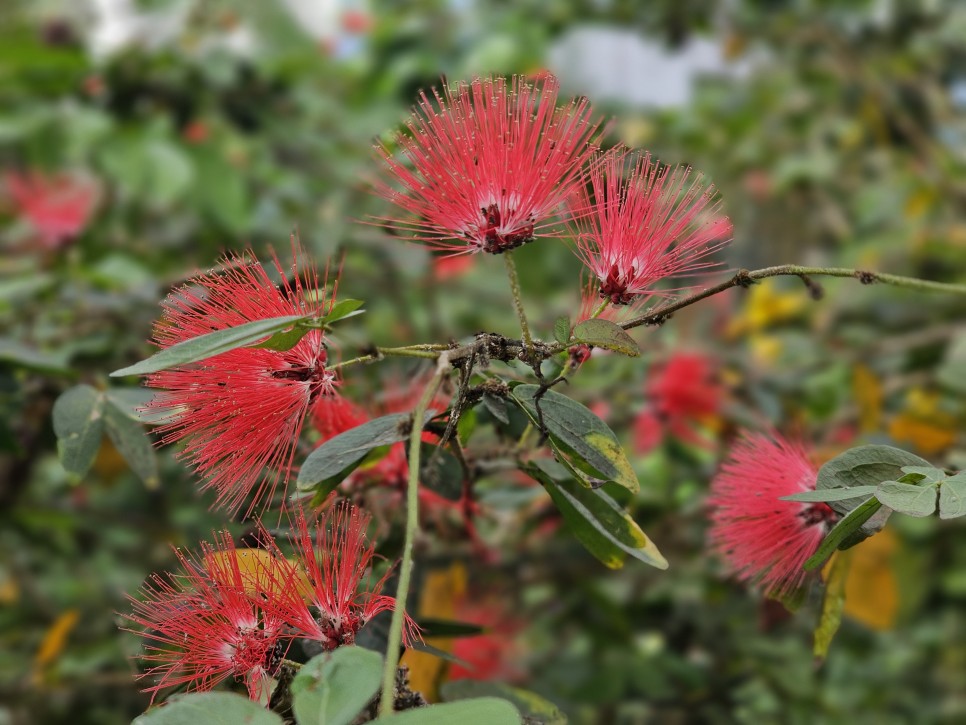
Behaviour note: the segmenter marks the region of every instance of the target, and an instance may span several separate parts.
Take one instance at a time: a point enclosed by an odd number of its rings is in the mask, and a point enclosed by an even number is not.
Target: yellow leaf
[[[467,588],[467,573],[465,565],[461,562],[455,562],[447,568],[434,570],[425,577],[417,608],[420,618],[448,620],[456,620],[456,603],[465,597]],[[439,701],[439,687],[446,675],[447,662],[428,653],[406,650],[401,662],[409,667],[409,679],[411,688],[415,691],[420,692],[431,702]],[[426,642],[435,648],[451,653],[453,649],[453,638],[427,638]]]
[[[840,625],[846,597],[847,581],[852,555],[852,550],[836,552],[823,571],[826,583],[820,619],[814,633],[814,641],[813,654],[820,660],[824,660],[827,656],[832,641]]]
[[[936,200],[936,195],[934,190],[929,188],[921,188],[909,196],[906,201],[904,208],[904,215],[909,219],[916,219],[923,216],[933,205]]]
[[[16,603],[19,599],[20,595],[20,588],[15,578],[6,570],[0,569],[0,604],[9,605]]]
[[[898,442],[911,444],[920,452],[927,455],[938,453],[954,443],[957,433],[956,417],[940,409],[940,396],[936,393],[926,391],[920,388],[914,388],[907,393],[904,409],[890,421],[889,435]]]
[[[849,550],[852,554],[851,564],[845,584],[845,615],[876,631],[888,630],[894,628],[899,611],[899,586],[894,567],[895,555],[899,545],[898,539],[891,529],[887,528]]]
[[[780,290],[774,280],[766,279],[752,286],[741,310],[730,323],[727,332],[730,336],[735,336],[762,331],[775,324],[795,318],[804,310],[808,303],[807,293],[802,289]]]
[[[859,417],[861,432],[873,432],[879,430],[881,424],[883,397],[883,392],[881,384],[877,377],[868,366],[860,363],[855,366],[853,373],[853,393],[859,408]]]
[[[753,359],[760,365],[767,367],[774,365],[780,358],[783,350],[783,346],[781,340],[774,336],[761,333],[755,333],[749,339],[749,344]]]
[[[40,679],[43,669],[55,662],[65,648],[68,637],[79,621],[79,611],[75,609],[68,609],[59,616],[47,630],[42,640],[34,659],[34,670],[33,679],[36,681]]]

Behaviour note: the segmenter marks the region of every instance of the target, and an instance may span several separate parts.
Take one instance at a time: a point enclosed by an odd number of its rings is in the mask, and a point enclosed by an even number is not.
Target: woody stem
[[[388,637],[379,710],[379,718],[390,716],[393,711],[395,683],[405,618],[406,601],[413,567],[413,553],[415,538],[418,528],[418,490],[422,433],[426,412],[444,378],[451,368],[448,352],[441,352],[435,373],[427,385],[413,412],[412,427],[409,443],[409,465],[406,495],[406,516],[405,535],[395,602]]]
[[[524,347],[528,350],[533,349],[533,344],[528,324],[523,306],[518,276],[515,263],[512,258],[512,254],[508,252],[502,255],[504,260],[515,310],[520,323]]]

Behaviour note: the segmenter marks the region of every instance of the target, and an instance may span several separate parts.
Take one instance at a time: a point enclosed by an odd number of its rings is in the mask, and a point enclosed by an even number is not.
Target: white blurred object
[[[179,0],[162,9],[151,11],[139,11],[134,0],[86,0],[92,22],[87,34],[88,50],[94,58],[103,59],[129,46],[137,45],[151,49],[159,48],[173,41],[182,33],[193,5],[193,0]]]
[[[678,48],[670,49],[631,30],[602,26],[578,28],[567,33],[551,47],[548,56],[548,66],[571,91],[581,93],[596,101],[612,101],[639,108],[655,107],[662,108],[685,105],[689,102],[696,79],[704,75],[740,76],[747,72],[750,61],[732,62],[724,58],[724,42],[719,39],[694,38]]]
[[[332,40],[339,34],[342,14],[344,10],[341,0],[281,0],[283,4],[305,32],[316,40]]]

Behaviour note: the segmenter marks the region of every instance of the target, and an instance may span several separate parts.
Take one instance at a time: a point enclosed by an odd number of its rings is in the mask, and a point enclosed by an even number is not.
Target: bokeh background
[[[0,578],[0,723],[125,724],[148,705],[135,686],[137,639],[118,630],[118,612],[148,573],[173,564],[169,543],[190,547],[227,523],[168,448],[157,451],[158,478],[134,471],[106,439],[89,476],[76,481],[59,464],[49,412],[59,393],[78,382],[108,387],[107,372],[149,355],[148,333],[166,291],[229,250],[287,251],[293,229],[316,258],[342,261],[342,292],[367,301],[365,317],[340,329],[336,344],[350,354],[362,345],[444,341],[487,329],[514,333],[512,309],[498,258],[454,266],[356,220],[385,209],[369,190],[379,170],[372,144],[399,126],[419,89],[479,74],[558,74],[566,94],[588,96],[612,121],[607,142],[646,148],[664,162],[689,164],[712,179],[735,226],[735,242],[721,260],[732,269],[790,262],[861,267],[946,281],[966,281],[966,6],[954,0],[654,0],[437,0],[405,3],[326,0],[4,0],[0,6]],[[811,656],[818,591],[795,616],[726,577],[705,546],[707,485],[729,441],[741,427],[776,427],[811,443],[818,463],[850,446],[872,442],[897,444],[953,471],[966,467],[966,302],[962,299],[833,279],[819,301],[794,277],[729,292],[679,315],[663,327],[634,332],[646,354],[636,361],[595,354],[567,390],[603,416],[631,450],[643,490],[628,506],[672,563],[667,573],[630,563],[620,571],[605,570],[561,528],[545,494],[504,473],[481,482],[479,524],[485,555],[446,521],[436,521],[421,546],[417,595],[425,615],[483,623],[488,632],[473,640],[437,643],[477,666],[469,669],[412,659],[414,679],[429,690],[457,675],[514,682],[552,699],[575,723],[951,723],[966,720],[966,535],[956,522],[903,519],[858,548],[848,586],[846,620],[823,666]],[[557,315],[577,313],[580,266],[562,243],[528,244],[517,255],[532,326],[547,338]],[[370,402],[419,372],[411,365],[386,364],[353,374],[348,394]],[[37,210],[50,197],[70,200],[54,228],[37,226]],[[400,525],[388,508],[379,515],[384,552],[392,556]]]

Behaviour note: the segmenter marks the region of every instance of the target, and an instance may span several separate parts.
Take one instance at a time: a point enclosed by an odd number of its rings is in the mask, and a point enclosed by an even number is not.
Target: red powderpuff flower
[[[455,618],[459,621],[484,627],[484,631],[478,634],[456,639],[453,645],[453,654],[459,661],[450,665],[449,680],[469,679],[483,681],[519,681],[526,675],[521,663],[524,652],[520,642],[520,636],[525,626],[498,598],[490,596],[473,600],[466,597],[457,602]]]
[[[648,155],[635,155],[622,147],[605,154],[601,163],[590,168],[590,188],[579,185],[570,202],[576,227],[576,252],[598,282],[600,297],[616,305],[627,305],[640,296],[666,295],[671,290],[655,291],[652,285],[671,276],[689,275],[712,266],[705,258],[730,240],[731,224],[717,213],[717,203],[712,201],[713,188],[686,168],[662,167]]]
[[[86,174],[65,172],[50,176],[34,171],[27,174],[8,173],[5,179],[7,188],[21,216],[25,218],[37,232],[42,246],[48,249],[56,249],[74,238],[86,227],[99,198],[99,185],[94,178]]]
[[[245,683],[252,701],[265,697],[293,635],[283,633],[284,622],[259,604],[259,600],[272,591],[261,588],[270,576],[251,569],[242,570],[237,552],[228,533],[221,532],[213,545],[203,543],[201,556],[194,557],[175,551],[183,571],[167,578],[156,575],[142,588],[140,598],[128,597],[134,611],[123,616],[139,629],[134,632],[145,640],[145,651],[140,657],[151,666],[138,678],[155,678],[157,683],[145,689],[154,698],[163,689],[184,685],[188,691],[207,691],[230,677]],[[278,567],[265,566],[284,591],[295,589],[298,584],[294,569],[281,560]],[[293,574],[283,581],[283,573]]]
[[[770,597],[780,599],[792,598],[802,586],[807,574],[801,566],[816,551],[826,532],[827,526],[837,517],[826,503],[802,503],[779,500],[784,496],[816,489],[817,470],[800,444],[788,442],[776,434],[768,435],[746,433],[735,445],[713,481],[709,501],[712,523],[709,534],[711,546],[724,560],[728,568],[741,579],[760,582]]]
[[[408,163],[396,158],[386,146],[377,148],[401,190],[379,182],[375,191],[408,212],[414,219],[381,218],[377,221],[421,243],[456,254],[483,252],[499,254],[531,241],[539,234],[560,234],[550,228],[556,211],[583,178],[583,166],[596,150],[591,141],[600,124],[590,120],[591,110],[585,98],[558,109],[558,82],[549,75],[531,84],[521,77],[478,79],[434,92],[431,100],[424,92],[407,125],[410,133],[396,139]]]
[[[282,579],[273,583],[270,589],[277,593],[266,605],[300,636],[319,642],[326,651],[354,643],[357,632],[377,614],[395,609],[395,597],[380,594],[390,572],[374,582],[368,576],[375,554],[375,545],[367,540],[366,532],[370,519],[368,515],[348,504],[342,504],[330,509],[313,522],[314,534],[303,512],[299,510],[291,518],[295,550],[295,569],[308,581],[300,586],[285,586],[293,577],[286,571],[281,569]],[[403,641],[407,643],[418,639],[418,628],[407,615]]]
[[[279,351],[249,347],[235,349],[196,363],[155,373],[147,378],[147,386],[162,389],[147,407],[166,415],[160,430],[164,444],[185,439],[186,445],[182,454],[206,480],[203,486],[217,490],[216,504],[237,513],[251,496],[245,515],[271,499],[280,481],[286,486],[305,414],[335,392],[336,374],[326,369],[327,353],[322,331],[310,330],[291,350]],[[198,336],[266,318],[296,315],[323,315],[328,307],[314,271],[307,271],[289,282],[276,256],[272,261],[283,282],[275,286],[262,266],[244,257],[227,257],[218,272],[199,275],[163,303],[164,313],[154,329],[154,340],[162,349]]]

